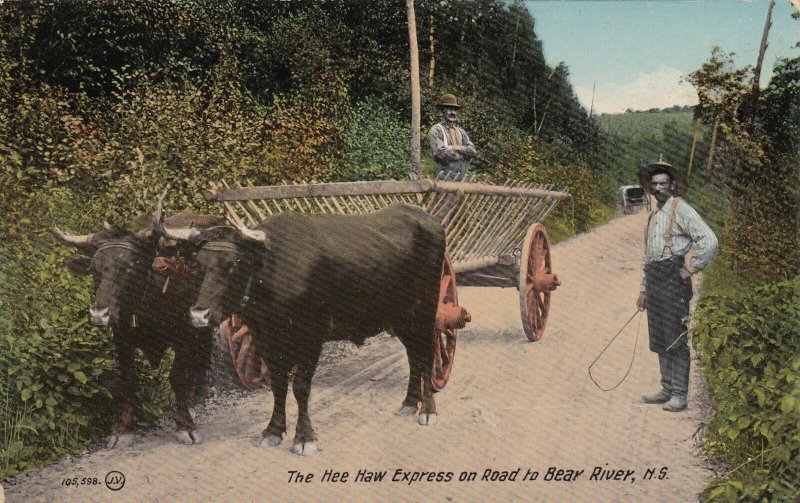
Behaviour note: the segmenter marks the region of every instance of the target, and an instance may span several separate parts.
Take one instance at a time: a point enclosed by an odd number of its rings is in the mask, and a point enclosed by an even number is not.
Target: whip
[[[589,376],[593,383],[600,389],[605,392],[614,390],[625,380],[631,371],[638,343],[639,331],[641,323],[641,316],[639,319],[633,353],[631,357],[630,364],[625,374],[617,384],[608,389],[604,388],[596,381],[591,372],[592,368],[601,357],[616,339],[635,317],[643,311],[637,310],[627,321],[592,362],[588,369]]]

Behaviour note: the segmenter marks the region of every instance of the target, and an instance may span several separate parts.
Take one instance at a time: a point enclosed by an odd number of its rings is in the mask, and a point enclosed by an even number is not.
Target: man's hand
[[[639,311],[643,311],[645,308],[645,292],[641,292],[637,300],[636,306]]]
[[[680,275],[681,279],[685,280],[689,279],[692,275],[692,273],[685,267],[683,267],[680,271]]]
[[[449,147],[452,150],[456,152],[460,152],[463,150],[463,146],[461,145],[453,145]]]

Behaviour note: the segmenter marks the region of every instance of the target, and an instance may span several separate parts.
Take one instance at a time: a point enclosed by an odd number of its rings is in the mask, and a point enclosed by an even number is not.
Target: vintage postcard
[[[0,2],[0,176],[4,198],[0,245],[0,502],[54,501],[543,501],[789,501],[798,498],[797,211],[800,9],[795,2],[358,0],[307,2]]]

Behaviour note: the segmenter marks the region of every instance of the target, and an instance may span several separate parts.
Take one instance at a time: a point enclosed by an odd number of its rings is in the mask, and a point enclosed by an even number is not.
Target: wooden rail
[[[291,211],[306,213],[361,214],[373,212],[394,203],[406,203],[420,206],[440,220],[445,230],[448,250],[457,273],[494,266],[503,257],[511,257],[519,249],[530,224],[543,221],[559,202],[569,197],[567,192],[555,190],[551,186],[524,184],[508,181],[503,185],[490,184],[469,176],[457,180],[447,177],[436,179],[305,184],[266,186],[243,186],[236,182],[233,187],[224,180],[205,194],[206,199],[222,202],[227,211],[227,217],[231,222],[252,227],[277,213]]]
[[[229,188],[224,190],[213,189],[205,193],[206,200],[223,201],[236,201],[276,199],[380,195],[413,194],[436,192],[437,193],[453,193],[460,192],[493,196],[551,198],[563,200],[569,197],[569,193],[534,188],[499,186],[481,183],[424,179],[420,180],[349,182],[248,187]]]

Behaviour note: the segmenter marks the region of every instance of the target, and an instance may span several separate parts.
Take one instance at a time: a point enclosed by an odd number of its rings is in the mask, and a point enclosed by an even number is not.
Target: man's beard
[[[672,194],[667,192],[654,192],[653,194],[657,201],[662,202],[666,202]]]

